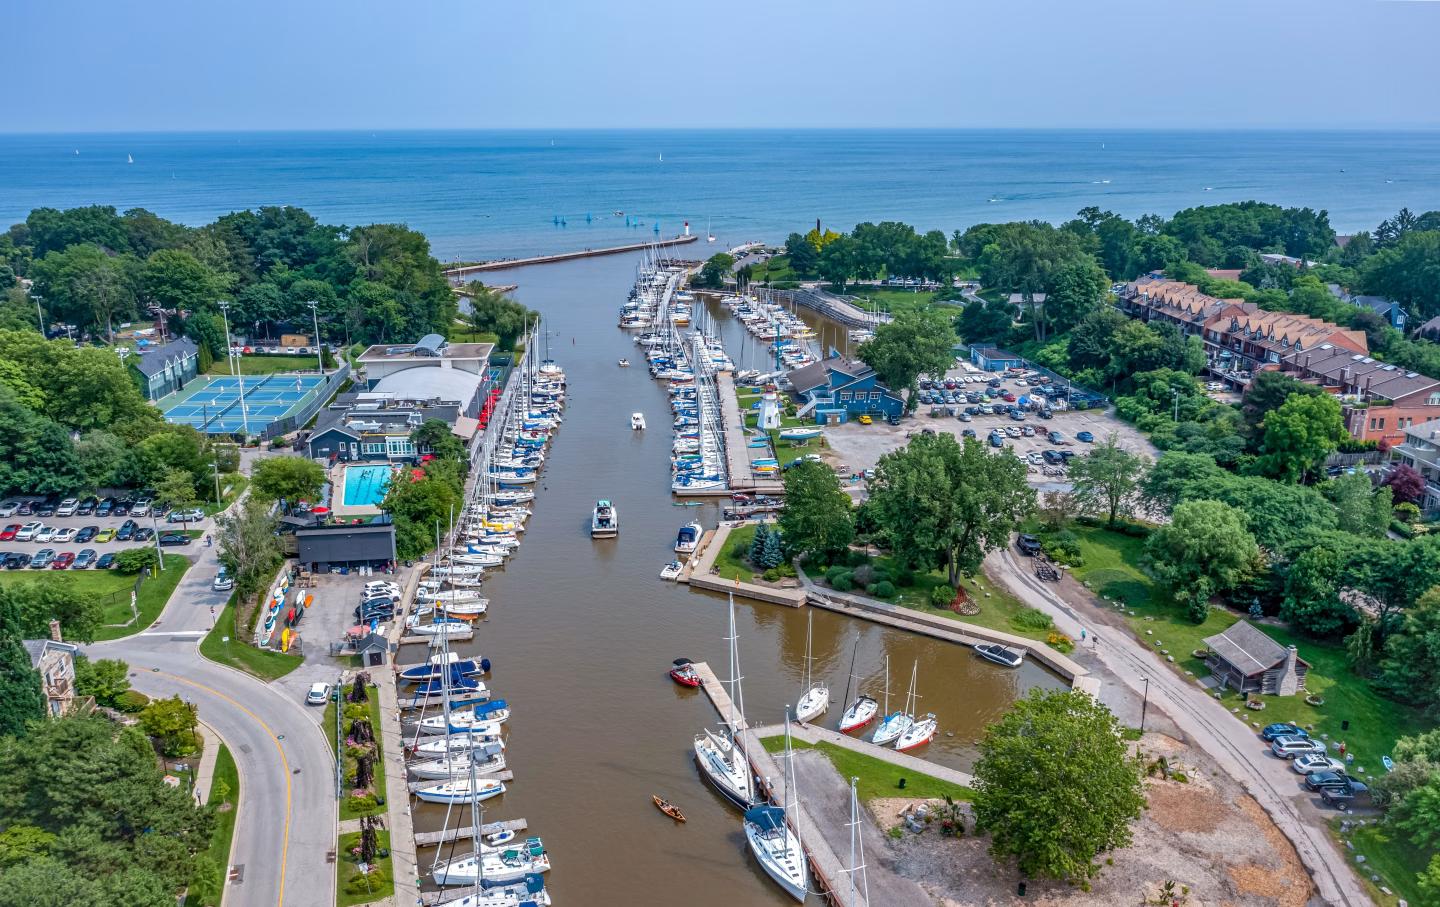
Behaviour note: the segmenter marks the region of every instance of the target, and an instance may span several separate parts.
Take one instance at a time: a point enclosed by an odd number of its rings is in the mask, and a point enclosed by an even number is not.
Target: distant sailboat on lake
[[[127,154],[127,163],[129,164],[133,164],[134,162],[133,156],[129,154]]]

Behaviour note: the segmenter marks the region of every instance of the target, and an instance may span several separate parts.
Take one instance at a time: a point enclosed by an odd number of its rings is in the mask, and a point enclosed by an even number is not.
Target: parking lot
[[[963,400],[953,404],[920,404],[914,416],[895,427],[878,420],[870,426],[853,422],[825,429],[828,445],[827,462],[849,474],[873,468],[882,455],[905,444],[909,435],[926,428],[960,437],[968,431],[989,449],[996,449],[987,440],[995,428],[1006,434],[999,449],[1010,451],[1026,460],[1031,484],[1047,489],[1068,487],[1065,465],[1045,462],[1044,453],[1048,450],[1069,452],[1077,456],[1114,434],[1122,448],[1142,454],[1153,460],[1159,451],[1132,425],[1113,416],[1109,409],[1051,410],[1051,418],[1045,419],[1035,412],[1026,412],[1019,421],[1004,412],[972,415],[964,422],[957,415],[976,405]],[[1010,393],[1017,401],[1034,393],[1030,384],[1002,378],[997,391]],[[988,383],[958,383],[957,390],[981,393]],[[1087,443],[1078,437],[1087,431],[1093,440]],[[987,381],[1001,376],[990,373],[980,373]],[[1050,432],[1059,433],[1058,444],[1049,440]],[[946,377],[960,377],[966,373],[954,370]],[[990,405],[1009,403],[997,396]],[[955,410],[956,416],[945,414],[947,409]],[[1025,435],[1027,426],[1034,434]]]
[[[0,562],[9,570],[28,569],[35,555],[45,549],[52,549],[58,557],[67,553],[75,555],[88,549],[95,553],[94,560],[77,569],[95,568],[102,557],[130,548],[155,545],[155,536],[186,535],[185,529],[208,534],[213,528],[213,520],[199,512],[200,519],[187,522],[169,522],[169,512],[157,514],[152,511],[140,516],[129,514],[98,516],[95,512],[66,516],[39,514],[49,508],[39,506],[43,499],[31,497],[17,497],[0,502],[0,517]],[[70,531],[57,539],[48,537],[43,530],[23,539],[25,527],[36,522],[46,529]],[[185,544],[163,544],[170,552],[188,554],[204,543],[198,539],[190,539]],[[127,522],[139,533],[124,539],[118,538]],[[27,502],[32,513],[22,513],[20,505]],[[52,562],[44,565],[44,569],[54,568]]]

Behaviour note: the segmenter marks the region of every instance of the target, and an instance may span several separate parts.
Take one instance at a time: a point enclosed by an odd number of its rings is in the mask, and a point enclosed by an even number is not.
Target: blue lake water
[[[385,497],[392,474],[392,468],[387,465],[374,465],[370,466],[346,466],[344,472],[343,504],[347,506],[377,506]]]
[[[903,131],[765,130],[761,131],[510,131],[0,135],[0,223],[20,221],[32,207],[104,203],[123,209],[140,205],[182,223],[201,224],[231,210],[267,204],[300,205],[330,223],[403,222],[428,234],[439,258],[490,258],[604,245],[678,233],[687,219],[697,233],[710,228],[723,241],[778,240],[819,220],[843,230],[859,221],[896,219],[949,232],[979,222],[1039,218],[1058,222],[1093,204],[1130,217],[1225,201],[1252,199],[1327,209],[1338,231],[1367,230],[1405,205],[1417,211],[1440,208],[1440,132]]]

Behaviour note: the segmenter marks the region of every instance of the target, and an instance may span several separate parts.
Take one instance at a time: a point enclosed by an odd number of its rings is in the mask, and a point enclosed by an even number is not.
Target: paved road
[[[1364,907],[1373,903],[1321,824],[1302,813],[1300,800],[1306,795],[1288,764],[1269,755],[1254,730],[1238,720],[1197,685],[1178,674],[1127,632],[1109,625],[1087,604],[1078,606],[1059,597],[1050,586],[1035,578],[1011,549],[992,554],[986,561],[1010,588],[1027,603],[1052,615],[1061,631],[1078,638],[1081,625],[1092,631],[1099,625],[1107,628],[1094,654],[1115,675],[1139,694],[1147,677],[1149,701],[1171,717],[1192,742],[1206,750],[1229,775],[1241,781],[1295,847],[1318,888],[1320,898],[1328,904]]]
[[[228,907],[311,907],[335,903],[334,867],[326,860],[335,843],[337,812],[333,780],[334,764],[328,744],[319,727],[319,709],[307,709],[299,699],[240,672],[205,660],[198,652],[199,640],[208,632],[229,595],[209,589],[217,569],[217,549],[201,547],[191,553],[198,556],[154,625],[136,636],[86,647],[89,657],[123,658],[130,666],[133,686],[151,697],[177,695],[198,705],[200,717],[223,738],[237,762],[242,789],[231,863],[242,868],[243,878],[225,893]]]

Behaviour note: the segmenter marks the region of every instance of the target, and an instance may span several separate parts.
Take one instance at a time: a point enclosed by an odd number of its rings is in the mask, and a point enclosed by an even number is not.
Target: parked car
[[[1043,465],[1044,461],[1042,455],[1038,452],[1034,451],[1030,451],[1026,457],[1028,463],[1032,465]]]
[[[152,502],[148,499],[141,499],[136,501],[129,511],[132,516],[149,516]]]
[[[159,536],[159,544],[162,546],[182,546],[189,545],[192,541],[190,536],[180,533],[165,533]]]
[[[989,437],[989,444],[994,448],[1002,448],[1004,445],[1004,436],[999,434],[992,433]]]
[[[51,517],[55,515],[57,503],[48,499],[36,505],[34,509],[35,515],[43,517]]]
[[[307,693],[305,701],[307,705],[325,705],[328,701],[330,697],[330,684],[323,682],[317,682],[312,685]]]
[[[50,548],[44,548],[39,551],[31,558],[29,566],[33,569],[42,569],[48,566],[54,560],[56,553],[54,549]]]
[[[21,569],[27,566],[30,559],[28,555],[22,552],[11,552],[5,556],[3,563],[4,568],[10,570]]]
[[[1274,755],[1280,758],[1289,759],[1302,755],[1315,753],[1324,754],[1326,750],[1324,743],[1306,738],[1285,736],[1281,736],[1274,739],[1271,743],[1271,750]]]
[[[1013,425],[1007,427],[1005,430],[1005,434],[1011,438],[1018,438],[1022,437],[1021,433],[1018,427]]]
[[[58,527],[50,540],[56,543],[67,544],[75,540],[76,530],[71,527]]]
[[[115,539],[117,533],[116,529],[109,527],[100,529],[94,540],[98,543],[107,543]]]
[[[1345,788],[1323,788],[1319,793],[1324,804],[1343,812],[1349,810],[1355,799],[1355,793]]]
[[[1295,724],[1287,723],[1272,723],[1264,728],[1261,732],[1262,738],[1268,742],[1282,736],[1297,737],[1305,738],[1309,736],[1309,732]]]
[[[0,518],[8,518],[14,515],[17,511],[19,506],[18,502],[12,501],[6,501],[0,504]]]
[[[1048,441],[1052,444],[1056,444],[1057,445],[1065,443],[1064,435],[1057,431],[1050,431],[1047,436]]]
[[[1016,422],[1024,421],[1025,417],[1023,412],[1017,409],[1013,409],[1009,411],[1009,418]]]
[[[76,554],[72,569],[86,569],[92,566],[98,558],[97,552],[92,548],[85,548]]]
[[[1341,760],[1322,754],[1316,753],[1296,757],[1292,763],[1292,767],[1297,773],[1306,774],[1321,772],[1338,773],[1342,775],[1346,773],[1345,763]]]
[[[99,531],[99,527],[92,525],[88,525],[79,529],[74,538],[74,542],[82,544],[92,541],[97,535]]]
[[[107,497],[97,504],[95,512],[96,516],[104,518],[112,515],[115,502],[114,497]]]
[[[78,499],[64,499],[58,506],[56,510],[56,515],[60,517],[67,517],[75,515],[79,505]]]
[[[1034,427],[1028,424],[1021,427],[1022,436],[1027,437],[1035,437],[1036,431]]]
[[[1020,534],[1017,538],[1016,544],[1019,551],[1026,556],[1034,556],[1040,553],[1041,549],[1041,544],[1038,538],[1033,535],[1027,534]]]
[[[0,541],[8,541],[15,540],[17,534],[21,528],[21,524],[7,524],[0,532]]]
[[[58,570],[69,569],[76,558],[74,552],[66,551],[57,555],[50,565],[51,569]]]
[[[1045,462],[1051,465],[1059,465],[1064,462],[1064,458],[1060,456],[1059,452],[1052,449],[1047,449],[1042,452],[1042,457]]]
[[[1368,787],[1361,782],[1351,778],[1343,772],[1327,771],[1309,773],[1304,780],[1305,787],[1312,791],[1320,791],[1328,788],[1345,789],[1353,792],[1368,791]]]
[[[19,504],[16,510],[16,515],[27,516],[34,514],[34,502],[30,500],[22,500]]]
[[[204,511],[198,508],[190,509],[178,509],[170,512],[167,517],[167,523],[197,522],[204,519]]]
[[[98,504],[97,499],[92,496],[81,500],[75,512],[76,516],[88,516],[93,514]]]
[[[44,528],[44,524],[38,521],[32,521],[24,524],[18,529],[14,540],[21,541],[34,541],[36,534]]]
[[[99,560],[95,563],[95,568],[103,570],[111,568],[115,562],[116,556],[115,552],[106,552],[100,556]]]
[[[148,541],[154,537],[155,531],[149,527],[137,527],[132,537],[132,541],[141,542]]]
[[[1093,443],[1094,437],[1092,433],[1088,431],[1081,431],[1076,434],[1077,440],[1084,443]]]
[[[130,541],[133,537],[138,525],[134,520],[127,519],[119,528],[115,536],[116,540],[121,541]]]
[[[33,535],[32,540],[38,543],[48,543],[54,540],[55,535],[57,531],[57,527],[42,525],[37,529]]]

